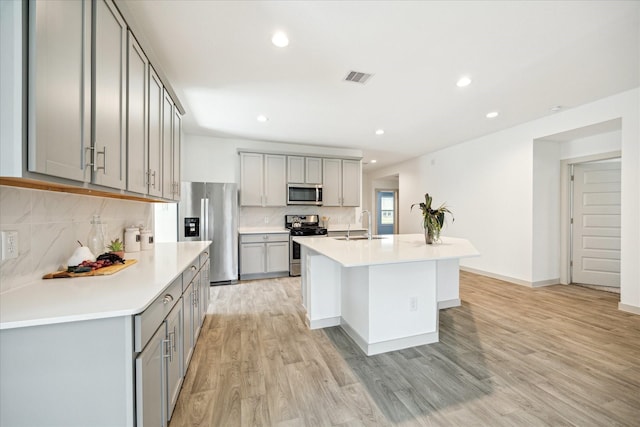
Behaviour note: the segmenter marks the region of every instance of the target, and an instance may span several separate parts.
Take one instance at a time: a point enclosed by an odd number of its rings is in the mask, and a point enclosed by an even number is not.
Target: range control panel
[[[184,220],[184,237],[200,237],[200,218],[194,217],[186,217]]]

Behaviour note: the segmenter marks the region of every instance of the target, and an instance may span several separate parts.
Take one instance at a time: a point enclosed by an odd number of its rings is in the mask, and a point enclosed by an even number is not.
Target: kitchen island
[[[438,341],[438,310],[459,305],[459,258],[479,256],[478,251],[465,239],[443,237],[439,243],[426,246],[423,234],[406,234],[404,235],[376,236],[371,240],[359,238],[348,240],[337,238],[293,238],[301,245],[302,279],[302,300],[307,312],[307,324],[313,329],[340,325],[345,331],[366,354],[371,355],[431,343]]]

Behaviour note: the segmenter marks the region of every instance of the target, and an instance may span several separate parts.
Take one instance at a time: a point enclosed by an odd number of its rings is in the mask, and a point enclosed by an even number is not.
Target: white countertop
[[[284,233],[289,234],[289,230],[283,227],[272,227],[242,227],[238,228],[238,234],[253,234],[274,233]]]
[[[0,329],[5,329],[132,315],[143,312],[184,269],[204,250],[208,248],[211,241],[198,242],[156,243],[153,250],[125,254],[125,259],[138,259],[137,263],[112,275],[39,280],[17,289],[0,294]]]
[[[395,235],[379,236],[385,238],[370,240],[338,240],[334,237],[311,238],[307,237],[303,238],[294,237],[293,240],[347,267],[388,264],[432,260],[473,257],[481,255],[468,240],[459,238],[442,237],[441,242],[431,245],[425,245],[424,234],[402,234]]]

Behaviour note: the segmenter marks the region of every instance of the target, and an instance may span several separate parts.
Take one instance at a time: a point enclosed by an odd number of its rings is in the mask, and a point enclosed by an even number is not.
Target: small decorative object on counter
[[[111,241],[107,248],[109,249],[110,253],[112,253],[122,258],[124,257],[124,245],[122,241],[121,242],[119,238],[117,238]]]
[[[135,252],[139,252],[141,248],[140,239],[140,231],[139,227],[135,226],[130,226],[125,229],[125,251],[129,253]]]
[[[91,222],[92,226],[88,236],[87,246],[93,255],[97,256],[105,252],[105,242],[103,229],[103,225],[101,220],[100,215],[93,215],[93,218]]]
[[[140,234],[141,236],[141,249],[144,250],[152,250],[153,248],[154,238],[152,233],[151,230],[147,229],[143,229]]]
[[[82,245],[82,243],[78,241],[80,247],[77,248],[67,262],[67,266],[77,266],[81,264],[85,260],[91,261],[95,261],[96,258],[88,247]]]
[[[432,244],[439,240],[440,232],[444,224],[445,217],[445,213],[452,215],[452,221],[454,221],[453,214],[444,203],[437,209],[431,209],[432,198],[427,192],[425,195],[425,202],[411,205],[411,211],[414,206],[419,205],[423,216],[423,221],[422,225],[424,229],[426,244]]]
[[[324,216],[321,217],[323,225],[324,228],[328,228],[329,226],[330,217]]]

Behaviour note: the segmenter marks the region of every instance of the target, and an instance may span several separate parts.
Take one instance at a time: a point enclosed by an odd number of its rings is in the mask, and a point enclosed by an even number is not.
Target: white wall
[[[587,137],[574,139],[569,141],[562,142],[560,150],[560,159],[569,159],[622,150],[622,130],[615,130],[617,131],[608,132]]]
[[[273,152],[317,155],[355,157],[362,157],[362,151],[358,150],[302,145],[250,140],[221,138],[184,134],[182,152],[182,180],[196,182],[200,181],[211,182],[234,182],[239,183],[239,149]]]
[[[533,210],[532,235],[533,241],[532,282],[536,284],[559,284],[560,272],[560,190],[561,186],[560,173],[560,155],[562,144],[552,141],[539,140],[534,142],[533,149]]]
[[[621,118],[622,182],[622,223],[621,306],[640,308],[640,196],[640,89],[636,88],[595,102],[574,108],[410,160],[406,162],[369,173],[366,177],[370,180],[399,173],[400,201],[400,233],[421,232],[419,214],[408,210],[411,204],[421,201],[425,191],[431,192],[436,205],[446,201],[454,213],[456,220],[443,229],[443,235],[467,237],[481,251],[482,257],[464,261],[462,265],[529,284],[545,279],[555,267],[547,264],[541,273],[533,270],[544,264],[544,256],[540,255],[542,240],[534,242],[534,141],[555,134]],[[565,156],[575,152],[575,145],[564,150]],[[536,189],[544,179],[536,175]],[[603,143],[609,152],[612,143]]]

